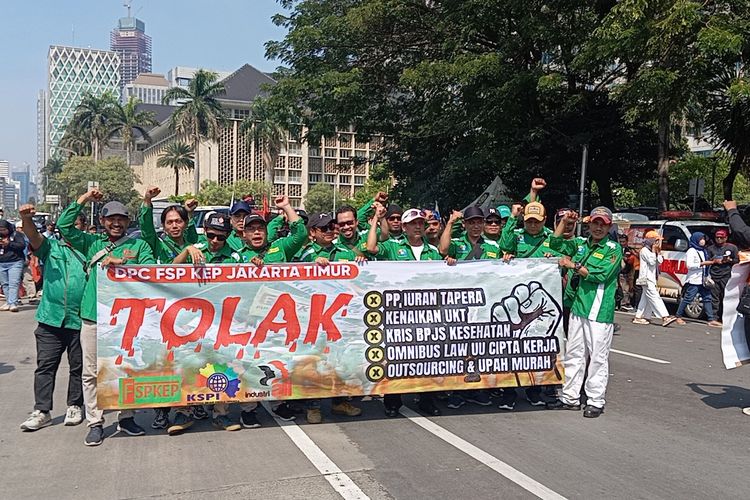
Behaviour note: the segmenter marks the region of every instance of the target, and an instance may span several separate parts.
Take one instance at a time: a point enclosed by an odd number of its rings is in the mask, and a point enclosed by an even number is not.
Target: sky
[[[122,0],[12,0],[12,5],[4,5],[2,27],[0,31],[0,159],[8,159],[13,167],[28,162],[34,170],[37,161],[36,106],[38,91],[47,87],[47,53],[50,45],[71,45],[109,50],[109,38],[120,17],[125,17],[127,12]],[[165,74],[175,66],[200,67],[223,71],[234,71],[246,62],[263,71],[273,71],[279,64],[266,60],[264,45],[267,40],[281,40],[286,31],[272,24],[271,17],[282,9],[274,0],[132,0],[132,14],[146,23],[146,33],[152,37],[152,72]]]

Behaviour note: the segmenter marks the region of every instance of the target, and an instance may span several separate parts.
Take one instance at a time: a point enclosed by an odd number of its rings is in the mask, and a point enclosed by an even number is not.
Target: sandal
[[[663,327],[667,327],[678,320],[679,319],[673,316],[670,316],[663,319],[663,323],[662,325]]]
[[[632,321],[632,323],[642,325],[648,325],[652,324],[647,320],[643,318],[634,318]]]
[[[686,323],[683,319],[679,318],[676,318],[675,323],[679,325],[685,325]]]

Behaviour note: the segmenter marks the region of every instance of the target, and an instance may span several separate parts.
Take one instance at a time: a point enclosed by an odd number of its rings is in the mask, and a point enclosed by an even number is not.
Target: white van
[[[662,253],[664,260],[660,267],[660,273],[657,285],[660,295],[667,301],[676,302],[680,300],[687,273],[686,252],[689,247],[690,236],[695,232],[701,232],[707,235],[708,239],[713,240],[715,232],[720,229],[728,230],[728,224],[702,220],[656,220],[632,222],[622,229],[628,236],[628,245],[638,251],[642,246],[645,233],[651,230],[657,230],[664,239],[662,246]],[[686,315],[691,318],[699,318],[703,312],[703,306],[698,296],[695,301],[686,307]]]

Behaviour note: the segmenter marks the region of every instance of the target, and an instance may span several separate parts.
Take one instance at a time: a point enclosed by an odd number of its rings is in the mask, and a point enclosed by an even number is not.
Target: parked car
[[[204,234],[203,223],[205,218],[209,213],[216,212],[224,214],[229,216],[229,206],[200,206],[196,208],[193,214],[193,218],[198,234]]]
[[[695,232],[704,232],[712,241],[716,231],[720,229],[728,230],[727,224],[703,220],[656,220],[632,222],[626,227],[621,229],[628,235],[628,245],[639,250],[642,246],[645,233],[650,230],[657,230],[664,239],[662,246],[662,253],[664,260],[660,266],[660,273],[657,285],[660,294],[665,301],[680,302],[687,273],[686,252],[689,247],[690,236]],[[691,318],[699,318],[703,312],[703,305],[698,296],[692,303],[686,307],[686,315]]]

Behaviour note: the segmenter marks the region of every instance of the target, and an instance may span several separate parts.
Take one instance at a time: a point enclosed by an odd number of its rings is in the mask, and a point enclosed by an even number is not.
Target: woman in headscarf
[[[703,283],[708,274],[708,268],[712,263],[708,258],[705,249],[707,241],[706,235],[701,232],[695,232],[691,235],[690,242],[690,247],[686,253],[687,269],[688,269],[683,296],[677,311],[677,324],[685,324],[684,320],[682,319],[686,306],[692,302],[697,294],[700,294],[709,321],[708,325],[712,327],[722,327],[721,323],[717,321],[713,310],[712,303],[711,290]]]
[[[24,251],[26,243],[23,236],[15,231],[15,226],[6,220],[0,219],[0,285],[6,298],[6,303],[0,307],[0,311],[5,311],[18,312],[19,299],[18,295],[24,269],[25,259]]]
[[[656,285],[658,280],[659,266],[664,260],[660,253],[662,237],[654,230],[646,232],[642,247],[639,253],[639,260],[640,264],[639,275],[636,283],[642,287],[643,292],[641,296],[633,323],[644,325],[650,324],[647,318],[653,313],[662,318],[662,326],[666,327],[678,319],[669,315],[665,305],[657,290]]]

